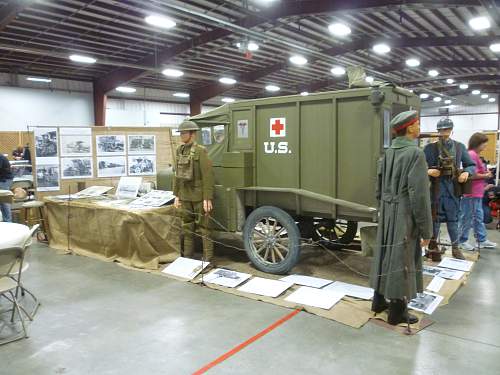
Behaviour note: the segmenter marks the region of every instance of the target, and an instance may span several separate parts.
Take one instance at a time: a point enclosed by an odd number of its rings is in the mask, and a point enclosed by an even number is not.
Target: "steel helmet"
[[[198,131],[200,130],[198,126],[195,122],[187,120],[184,120],[180,125],[178,129],[180,132],[187,131]]]
[[[437,130],[446,129],[453,129],[454,125],[452,120],[448,118],[444,118],[440,120],[437,125]]]

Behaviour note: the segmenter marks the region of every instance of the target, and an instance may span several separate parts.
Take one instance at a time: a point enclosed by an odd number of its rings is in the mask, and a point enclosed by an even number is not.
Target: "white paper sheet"
[[[360,286],[352,284],[345,283],[343,282],[337,281],[325,287],[324,290],[334,291],[340,294],[348,295],[349,296],[366,300],[370,300],[373,298],[374,292],[372,288]]]
[[[214,270],[204,277],[205,282],[219,285],[231,288],[235,288],[250,278],[252,275],[244,273],[223,269],[218,268]]]
[[[273,280],[257,277],[256,276],[237,290],[248,293],[266,296],[276,298],[288,289],[294,285],[288,282],[284,282],[279,280]]]
[[[456,270],[447,269],[443,269],[439,272],[438,276],[442,278],[454,280],[460,280],[465,274],[465,272]]]
[[[436,309],[444,298],[444,297],[433,293],[425,292],[420,294],[408,304],[408,307],[413,310],[423,312],[429,315],[431,315]]]
[[[113,187],[105,186],[91,186],[75,194],[76,196],[83,197],[94,197],[102,195],[113,189]]]
[[[121,177],[116,192],[116,196],[119,198],[136,198],[140,187],[142,183],[142,177]]]
[[[174,200],[175,196],[172,191],[151,190],[152,191],[139,198],[135,200],[130,203],[130,207],[134,208],[151,207],[159,207],[168,203]]]
[[[194,279],[200,272],[210,264],[209,262],[204,262],[188,258],[179,257],[172,263],[164,269],[163,268],[162,273],[169,274],[181,278],[185,279],[190,280]]]
[[[438,293],[444,284],[445,282],[447,280],[438,276],[435,276],[431,282],[427,287],[426,289],[432,292]]]
[[[446,257],[438,264],[438,267],[445,268],[453,269],[461,271],[470,272],[474,263],[471,261],[462,260]]]
[[[334,291],[303,286],[296,291],[289,295],[285,300],[287,301],[309,306],[316,307],[328,310],[330,309],[344,297],[344,294]]]
[[[332,283],[334,281],[320,278],[313,277],[300,275],[290,275],[280,279],[281,281],[290,282],[299,285],[311,287],[316,288],[322,288],[327,285]]]
[[[424,265],[423,266],[422,270],[424,275],[431,276],[437,276],[442,270],[441,268],[432,266]]]

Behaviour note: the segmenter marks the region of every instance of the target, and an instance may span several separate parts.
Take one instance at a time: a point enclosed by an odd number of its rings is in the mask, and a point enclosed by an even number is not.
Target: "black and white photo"
[[[128,154],[155,154],[156,148],[155,135],[128,135]]]
[[[100,177],[112,177],[127,176],[126,156],[107,156],[105,157],[97,157],[97,169],[98,167],[97,176]]]
[[[418,311],[423,312],[429,315],[431,315],[439,305],[443,299],[443,297],[433,293],[425,292],[423,293],[419,293],[416,298],[412,299],[408,304],[408,308]]]
[[[61,155],[62,157],[69,156],[92,156],[92,140],[91,136],[83,135],[63,135],[62,132],[60,137]]]
[[[117,198],[122,199],[134,198],[137,197],[140,187],[142,183],[142,177],[121,177],[117,188],[116,193]]]
[[[128,156],[128,169],[129,175],[152,175],[156,174],[156,157],[153,155],[142,155],[138,156]]]
[[[92,157],[84,157],[82,158],[61,158],[62,179],[88,178],[93,177],[93,172]]]
[[[35,155],[38,160],[38,158],[57,157],[58,155],[58,139],[57,141],[58,133],[57,128],[34,128],[35,144]]]
[[[125,154],[125,135],[97,135],[96,138],[97,155],[104,155]]]
[[[37,191],[55,191],[60,190],[60,186],[59,181],[60,173],[59,166],[57,158],[51,158],[55,160],[50,160],[51,164],[42,164],[36,166],[36,181]]]

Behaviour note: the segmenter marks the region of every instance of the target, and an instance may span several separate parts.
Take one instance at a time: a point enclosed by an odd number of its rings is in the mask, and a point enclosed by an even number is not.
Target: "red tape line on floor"
[[[226,360],[240,351],[252,343],[256,341],[272,331],[281,325],[295,316],[302,310],[297,309],[280,319],[263,330],[254,336],[245,341],[224,354],[195,372],[191,375],[199,375],[203,374],[212,368]]]

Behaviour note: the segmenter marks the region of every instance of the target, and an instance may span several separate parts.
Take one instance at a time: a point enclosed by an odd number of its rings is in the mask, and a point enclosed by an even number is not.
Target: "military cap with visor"
[[[390,124],[391,128],[395,131],[399,131],[405,129],[414,124],[418,122],[419,118],[418,113],[417,111],[405,111],[395,116],[392,120]]]
[[[185,120],[180,124],[178,129],[180,132],[189,131],[198,131],[200,130],[198,126],[195,122],[187,120]]]
[[[453,129],[454,125],[453,121],[451,119],[447,118],[444,118],[440,120],[437,125],[437,130],[448,129]]]

